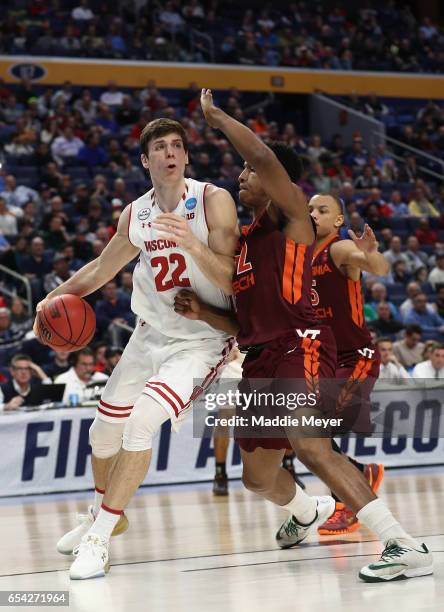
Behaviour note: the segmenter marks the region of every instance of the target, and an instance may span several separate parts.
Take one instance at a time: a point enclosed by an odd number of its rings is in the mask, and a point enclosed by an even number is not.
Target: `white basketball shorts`
[[[105,421],[123,423],[130,415],[135,402],[142,393],[151,396],[167,410],[170,416],[173,428],[177,430],[180,422],[189,414],[193,401],[216,379],[228,356],[234,343],[234,339],[209,339],[187,340],[174,338],[164,335],[144,322],[139,321],[118,363],[106,385],[98,405],[97,417]]]

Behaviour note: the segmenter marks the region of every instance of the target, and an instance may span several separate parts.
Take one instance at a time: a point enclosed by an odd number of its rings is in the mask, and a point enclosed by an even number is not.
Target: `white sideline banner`
[[[92,480],[88,431],[95,416],[95,408],[64,408],[56,410],[10,413],[0,414],[0,447],[2,451],[2,466],[0,472],[0,496],[8,496],[92,489]],[[396,433],[390,438],[375,437],[342,439],[342,448],[363,463],[382,463],[386,466],[398,467],[414,465],[444,464],[444,453],[442,388],[428,390],[424,401],[424,391],[399,389],[376,390],[372,396],[377,412],[391,423],[402,423],[404,428],[394,428]],[[143,484],[153,485],[203,481],[212,479],[214,474],[214,452],[212,440],[193,438],[193,425],[191,416],[182,426],[178,435],[170,431],[169,422],[165,424],[153,447],[153,456],[149,473]],[[228,475],[233,478],[241,476],[240,454],[237,447],[231,443],[227,463]],[[299,472],[304,474],[305,467],[298,465]],[[415,437],[408,435],[408,431],[415,432]]]

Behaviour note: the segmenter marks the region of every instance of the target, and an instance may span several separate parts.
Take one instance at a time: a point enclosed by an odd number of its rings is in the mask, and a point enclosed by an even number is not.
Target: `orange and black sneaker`
[[[340,502],[336,502],[336,509],[332,516],[323,524],[318,529],[318,533],[321,535],[339,535],[351,533],[360,528],[360,524],[356,516],[351,509]]]
[[[364,468],[364,476],[368,482],[373,492],[376,493],[381,483],[384,476],[384,466],[381,464],[367,464]]]

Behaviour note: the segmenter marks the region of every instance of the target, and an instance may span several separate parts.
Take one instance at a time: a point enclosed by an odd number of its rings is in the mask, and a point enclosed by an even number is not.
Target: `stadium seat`
[[[388,219],[389,226],[392,230],[397,232],[397,234],[399,230],[408,230],[409,228],[408,223],[408,219],[404,217],[393,217]]]

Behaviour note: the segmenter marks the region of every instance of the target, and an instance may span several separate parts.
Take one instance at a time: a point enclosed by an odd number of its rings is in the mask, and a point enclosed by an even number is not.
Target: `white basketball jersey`
[[[133,289],[131,306],[134,313],[163,334],[176,338],[188,339],[221,337],[226,338],[228,334],[212,328],[204,322],[186,319],[174,312],[174,298],[181,288],[188,288],[196,293],[204,302],[226,310],[230,310],[230,298],[211,283],[194,262],[191,256],[173,242],[158,237],[161,232],[154,229],[151,224],[161,212],[153,188],[131,204],[129,223],[129,240],[135,246],[142,249],[133,276]],[[205,213],[205,191],[207,184],[186,178],[186,190],[176,208],[173,212],[187,219],[192,231],[204,244],[208,245],[208,229]]]

